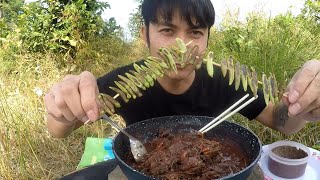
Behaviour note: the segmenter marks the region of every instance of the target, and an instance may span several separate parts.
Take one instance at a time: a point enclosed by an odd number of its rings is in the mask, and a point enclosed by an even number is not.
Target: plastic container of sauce
[[[269,157],[268,158],[268,168],[270,172],[279,177],[291,179],[294,178],[298,178],[304,175],[308,160],[310,156],[310,152],[309,148],[304,145],[297,142],[291,141],[278,141],[269,145],[268,152]]]

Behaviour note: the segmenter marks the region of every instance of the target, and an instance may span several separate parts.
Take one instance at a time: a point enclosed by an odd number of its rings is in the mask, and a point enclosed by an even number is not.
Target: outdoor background
[[[128,29],[122,29],[112,15],[106,19],[100,18],[111,8],[109,3],[92,0],[40,0],[26,4],[23,0],[0,0],[0,179],[55,179],[75,170],[83,152],[86,137],[110,137],[115,133],[109,125],[99,121],[92,125],[82,127],[66,139],[54,139],[48,134],[45,124],[45,109],[43,101],[44,95],[54,83],[61,81],[66,74],[77,74],[85,70],[91,71],[98,77],[115,68],[132,62],[148,55],[144,45],[139,36],[139,28],[141,24],[141,17],[138,10],[139,6],[130,14]],[[305,61],[315,58],[320,59],[320,1],[306,0],[298,13],[290,11],[273,16],[260,12],[252,12],[240,17],[240,10],[227,10],[220,17],[219,23],[211,29],[211,35],[208,49],[214,52],[216,62],[231,55],[243,64],[254,67],[260,73],[275,73],[280,86],[283,88],[293,74]],[[310,123],[300,132],[291,136],[286,136],[262,126],[254,121],[249,121],[239,115],[232,119],[252,129],[260,138],[265,145],[278,140],[288,139],[300,142],[310,147],[320,149],[320,124]]]

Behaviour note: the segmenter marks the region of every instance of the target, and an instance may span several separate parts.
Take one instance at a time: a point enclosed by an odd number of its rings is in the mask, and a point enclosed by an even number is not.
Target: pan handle
[[[77,171],[71,173],[61,178],[60,180],[93,180],[91,179],[100,180],[104,180],[108,179],[108,174],[110,174],[117,166],[118,165],[116,160],[115,159],[112,159],[105,161],[94,164]]]

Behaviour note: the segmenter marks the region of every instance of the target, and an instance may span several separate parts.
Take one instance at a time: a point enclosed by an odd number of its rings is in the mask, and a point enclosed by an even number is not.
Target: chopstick
[[[210,130],[218,125],[245,107],[258,98],[258,96],[254,97],[251,98],[236,109],[231,112],[229,112],[239,104],[245,100],[249,95],[250,94],[247,94],[239,100],[226,110],[217,117],[214,119],[209,123],[205,126],[199,130],[199,132],[204,133]],[[223,119],[220,119],[221,118]]]

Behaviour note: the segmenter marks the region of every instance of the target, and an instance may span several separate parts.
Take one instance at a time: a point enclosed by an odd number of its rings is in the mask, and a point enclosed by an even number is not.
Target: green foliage
[[[42,51],[47,49],[51,46],[52,42],[49,41],[52,37],[51,33],[53,28],[51,25],[52,19],[54,18],[54,14],[47,13],[47,9],[43,7],[43,4],[39,2],[33,2],[23,7],[23,12],[18,18],[18,24],[17,22],[19,32],[18,37],[19,35],[23,43],[23,47],[31,51]]]
[[[122,65],[130,63],[130,62],[139,58],[135,53],[133,53],[134,46],[125,42],[120,39],[122,38],[105,36],[106,37],[93,37],[89,38],[88,42],[79,49],[74,59],[72,59],[73,62],[68,63],[76,66],[78,71],[88,70],[93,71],[94,74],[99,76],[104,74],[105,72],[113,69]]]
[[[303,17],[308,18],[312,20],[317,24],[319,25],[320,21],[320,1],[314,0],[309,0],[305,1],[305,6],[303,10],[302,9],[302,13]]]
[[[319,2],[307,0],[305,6],[305,11],[296,17],[289,13],[283,15],[279,15],[273,18],[268,18],[262,14],[254,13],[247,17],[247,22],[236,21],[237,17],[227,18],[220,29],[212,28],[208,50],[214,51],[215,59],[220,60],[227,55],[231,55],[244,64],[254,67],[259,74],[266,73],[264,74],[274,73],[279,83],[281,93],[294,73],[298,70],[305,61],[315,58],[320,60],[320,34],[319,23],[316,19],[320,12],[315,10],[320,6],[314,6]],[[290,136],[286,136],[278,132],[264,126],[256,122],[249,122],[241,116],[233,118],[238,122],[253,130],[257,134],[264,144],[268,144],[278,140],[287,139],[300,142],[314,148],[319,148],[318,143],[320,137],[316,134],[319,130],[319,123],[308,123],[306,127],[298,133]]]
[[[15,70],[18,63],[17,63],[19,59],[18,58],[21,53],[23,53],[22,43],[18,36],[16,36],[17,32],[13,31],[11,34],[7,35],[7,38],[0,38],[1,49],[0,52],[0,64],[1,62],[0,70],[0,74],[7,74],[14,73]]]
[[[227,55],[231,55],[244,64],[245,64],[255,67],[258,73],[275,73],[280,85],[286,85],[287,77],[291,77],[296,70],[307,60],[314,58],[320,58],[320,31],[315,31],[309,26],[305,26],[303,19],[294,17],[291,13],[284,15],[279,15],[273,19],[269,19],[260,14],[251,14],[245,23],[238,22],[226,23],[222,30],[212,29],[212,35],[209,44],[209,50],[214,51],[217,59],[221,59]],[[287,75],[283,74],[285,69]]]
[[[98,33],[103,28],[103,22],[100,16],[101,13],[104,8],[108,7],[107,3],[96,2],[95,0],[86,1],[80,0],[68,3],[55,0],[49,0],[47,1],[37,1],[24,6],[23,12],[19,17],[19,26],[21,39],[23,40],[23,46],[29,50],[37,52],[47,50],[52,50],[56,52],[68,52],[74,53],[89,36]]]
[[[316,34],[318,34],[320,30],[320,1],[310,0],[306,0],[305,3],[304,7],[301,14],[298,16],[304,24],[309,30],[310,28],[311,33]]]
[[[1,31],[0,36],[1,40],[0,43],[11,40],[7,37],[10,33],[11,38],[14,33],[22,42],[22,48],[26,49],[33,52],[41,52],[51,50],[49,51],[67,53],[74,56],[77,50],[88,40],[90,36],[106,36],[121,36],[121,30],[113,17],[105,23],[100,16],[105,8],[110,8],[109,4],[104,2],[99,2],[95,0],[40,0],[24,5],[22,0],[14,0],[4,4],[3,8],[1,9],[4,14],[3,18],[0,19],[0,25]]]
[[[8,24],[4,19],[0,19],[0,27],[1,31],[0,32],[0,36],[1,40],[0,41],[0,46],[2,43],[3,40],[4,42],[4,37],[6,37],[10,31]]]
[[[0,0],[0,30],[1,28],[0,34],[0,38],[2,38],[6,37],[9,33],[13,31],[15,27],[15,24],[14,24],[17,19],[18,16],[22,9],[23,3],[24,5],[24,0],[5,0],[7,1],[2,0],[1,2]],[[1,40],[0,43],[1,45]]]
[[[1,67],[2,71],[8,73],[15,69],[15,54],[26,51],[33,52],[44,52],[48,51],[52,52],[66,54],[61,59],[57,60],[60,67],[64,67],[73,62],[77,52],[82,49],[86,48],[91,39],[95,39],[116,38],[118,43],[118,37],[122,36],[122,32],[114,18],[110,18],[108,21],[104,22],[100,16],[104,8],[111,7],[106,3],[102,3],[95,0],[76,0],[72,1],[44,0],[38,1],[20,6],[19,13],[13,13],[16,11],[11,11],[11,14],[16,14],[16,16],[12,16],[7,15],[0,19],[0,44],[5,51],[0,52],[1,56],[0,59],[5,65]],[[9,7],[9,3],[5,4]]]
[[[140,4],[135,10],[135,12],[130,14],[129,23],[128,27],[131,33],[131,36],[135,38],[138,38],[140,35],[140,30],[143,23],[143,19],[141,13],[142,4],[142,0],[137,0],[138,4],[139,2]]]
[[[57,179],[75,170],[83,152],[85,137],[99,137],[104,138],[115,134],[108,124],[102,122],[98,122],[92,125],[80,128],[68,138],[62,140],[53,138],[48,134],[45,121],[45,109],[43,99],[45,94],[53,84],[59,81],[67,74],[77,74],[85,70],[91,70],[97,77],[119,66],[130,63],[129,60],[138,58],[132,51],[132,45],[124,43],[120,38],[96,37],[90,37],[87,42],[80,48],[74,58],[70,58],[63,57],[63,54],[47,52],[33,53],[22,51],[16,46],[3,46],[0,50],[0,129],[0,179]],[[65,58],[69,61],[65,64],[61,65],[60,61]],[[4,58],[7,63],[14,63],[4,66]]]
[[[1,2],[0,0],[1,14],[2,14],[0,18],[4,18],[5,19],[9,22],[16,20],[16,19],[19,14],[24,3],[24,0],[2,0]]]
[[[109,20],[105,22],[105,24],[102,29],[102,30],[99,34],[99,36],[116,37],[123,37],[123,34],[122,29],[117,23],[114,17],[110,18],[109,19]]]

